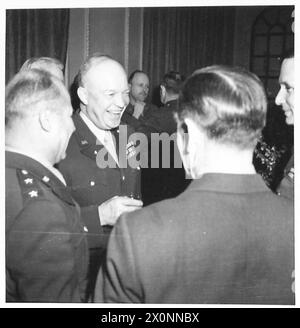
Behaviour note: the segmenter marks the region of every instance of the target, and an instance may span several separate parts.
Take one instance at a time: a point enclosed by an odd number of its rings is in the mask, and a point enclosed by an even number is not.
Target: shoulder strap
[[[44,196],[43,190],[41,188],[38,182],[38,179],[31,174],[31,173],[24,169],[17,169],[16,171],[19,182],[22,195],[23,199],[23,204],[31,200],[37,199],[43,196]]]

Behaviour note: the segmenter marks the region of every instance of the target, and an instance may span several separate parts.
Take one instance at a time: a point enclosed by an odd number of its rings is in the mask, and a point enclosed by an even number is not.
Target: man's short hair
[[[52,68],[53,66],[58,68],[59,70],[63,71],[64,67],[63,63],[59,60],[55,58],[47,57],[33,57],[28,59],[23,63],[23,64],[20,69],[20,71],[23,71],[33,69],[37,69],[44,70],[50,73],[52,73]]]
[[[139,73],[146,74],[144,75],[148,76],[147,73],[146,73],[142,70],[137,69],[135,70],[130,74],[128,79],[128,83],[131,83],[135,75]]]
[[[184,85],[180,95],[180,104],[177,115],[180,122],[183,122],[184,118],[189,117],[196,121],[202,130],[204,130],[209,138],[221,143],[232,145],[242,149],[254,147],[265,123],[266,119],[267,101],[263,85],[257,76],[242,68],[221,66],[211,66],[196,71],[188,78]]]
[[[113,58],[107,54],[95,53],[87,58],[83,63],[80,68],[77,77],[77,82],[79,87],[84,87],[85,85],[85,79],[86,75],[91,68],[92,67],[95,65],[100,63],[105,60],[109,59],[113,60]]]
[[[6,88],[5,101],[5,124],[7,128],[11,126],[16,119],[21,119],[29,117],[32,117],[41,110],[50,110],[58,113],[63,111],[62,100],[67,101],[69,100],[69,95],[62,81],[44,70],[31,69],[22,71],[15,75],[11,81],[8,84]]]
[[[165,87],[167,92],[171,94],[175,94],[175,95],[179,94],[181,88],[184,81],[184,76],[183,76],[178,72],[174,71],[170,71],[164,75],[161,85]]]

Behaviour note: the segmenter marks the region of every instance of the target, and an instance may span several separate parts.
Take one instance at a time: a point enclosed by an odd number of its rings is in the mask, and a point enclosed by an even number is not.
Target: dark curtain
[[[233,64],[234,33],[235,11],[234,7],[202,7],[176,8],[144,8],[143,69],[149,74],[151,86],[154,87],[158,85],[164,73],[170,70],[176,70],[185,75],[189,75],[197,68],[214,64]]]
[[[57,58],[65,65],[66,57],[68,36],[69,20],[69,9],[24,9],[20,10],[6,10],[6,82],[8,82],[17,72],[25,61],[27,59],[31,57],[37,57],[44,56]]]

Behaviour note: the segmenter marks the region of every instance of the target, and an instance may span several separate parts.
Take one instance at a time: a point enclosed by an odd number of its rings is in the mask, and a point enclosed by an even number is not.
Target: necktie
[[[106,130],[105,132],[104,139],[104,145],[105,147],[116,162],[117,163],[118,163],[118,159],[114,142],[112,138],[112,135],[110,131]]]

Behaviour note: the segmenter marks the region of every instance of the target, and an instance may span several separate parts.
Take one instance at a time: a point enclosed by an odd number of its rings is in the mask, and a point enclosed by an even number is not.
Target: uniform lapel
[[[98,151],[104,147],[104,145],[97,141],[96,137],[94,135],[89,129],[84,122],[78,113],[76,113],[73,117],[74,124],[76,129],[74,133],[80,149],[80,152],[84,155],[95,161]]]
[[[76,128],[74,133],[78,143],[81,153],[86,156],[95,161],[98,153],[104,146],[100,141],[98,141],[96,137],[90,130],[77,112],[73,117],[74,124]],[[117,154],[118,156],[118,144],[119,138],[114,134],[117,133],[118,128],[111,131],[114,137]],[[113,158],[112,159],[116,164],[117,167],[119,164],[115,162]]]

